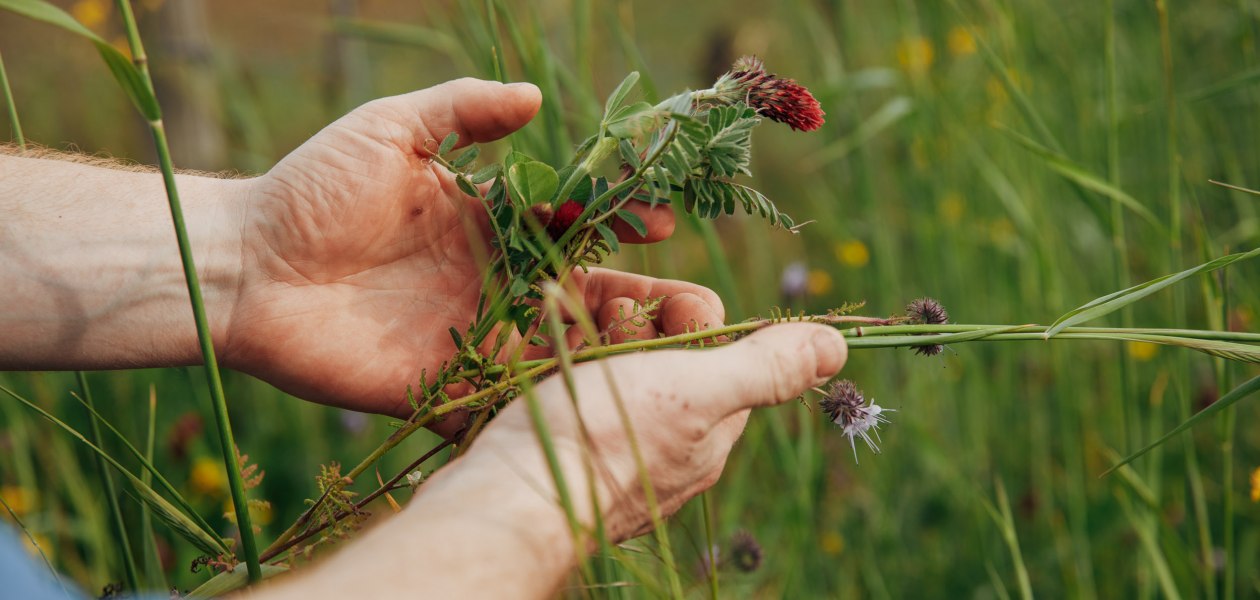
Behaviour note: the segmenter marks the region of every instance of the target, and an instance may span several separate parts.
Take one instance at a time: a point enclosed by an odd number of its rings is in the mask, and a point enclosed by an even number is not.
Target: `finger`
[[[768,327],[740,341],[711,351],[699,352],[658,353],[643,359],[659,361],[658,379],[666,388],[684,390],[696,387],[696,373],[704,373],[705,398],[711,399],[701,409],[708,412],[709,423],[714,423],[745,409],[773,405],[790,400],[812,387],[820,385],[839,371],[847,359],[847,348],[843,336],[831,327],[809,323],[790,323]]]
[[[652,243],[664,240],[671,236],[675,228],[675,218],[673,210],[669,205],[663,204],[652,206],[648,203],[636,200],[631,200],[622,209],[634,214],[642,221],[646,228],[646,234],[641,235],[637,230],[626,222],[619,218],[614,219],[612,227],[620,242],[636,244]]]
[[[707,302],[695,294],[684,292],[670,297],[662,306],[658,318],[659,327],[667,336],[671,336],[696,331],[709,329],[721,326],[723,322],[722,315]]]
[[[604,304],[599,310],[597,317],[597,321],[600,331],[606,332],[609,344],[617,344],[631,340],[653,339],[657,337],[657,329],[653,321],[644,316],[636,316],[636,312],[641,309],[632,298],[620,297],[612,300]]]
[[[443,83],[423,90],[371,101],[353,114],[374,120],[382,119],[395,127],[390,130],[398,143],[408,146],[419,155],[428,155],[451,131],[459,135],[458,147],[499,139],[519,129],[533,118],[541,105],[541,93],[537,87],[528,83],[505,84],[468,78]],[[378,121],[371,124],[378,127],[383,123]]]
[[[724,308],[720,297],[713,291],[703,286],[684,281],[661,279],[600,268],[592,268],[587,271],[575,271],[570,278],[570,288],[589,311],[594,312],[611,300],[622,297],[640,300],[665,296],[670,297],[685,293],[693,294],[708,304],[719,317],[718,322],[725,316]],[[569,322],[573,322],[573,316],[565,310],[561,316]]]

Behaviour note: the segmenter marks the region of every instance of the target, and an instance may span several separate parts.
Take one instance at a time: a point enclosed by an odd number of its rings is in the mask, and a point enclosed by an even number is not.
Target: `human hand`
[[[718,480],[732,446],[743,430],[751,408],[784,403],[835,375],[847,360],[847,347],[840,332],[822,325],[793,323],[770,327],[733,344],[709,351],[674,350],[618,356],[599,363],[586,363],[573,370],[580,425],[561,377],[552,377],[534,389],[551,438],[561,458],[570,491],[583,524],[592,526],[595,507],[591,506],[582,460],[587,455],[598,474],[596,489],[607,534],[614,543],[650,530],[651,520],[631,442],[616,401],[622,401],[644,465],[664,517]],[[523,397],[501,412],[478,438],[464,460],[473,464],[453,469],[452,478],[474,470],[482,478],[500,482],[527,479],[513,498],[498,503],[550,502],[554,519],[562,529],[565,522],[553,498],[540,496],[539,490],[555,490]],[[610,390],[609,375],[616,382],[617,396]],[[529,529],[543,526],[532,520]]]
[[[527,124],[539,108],[540,94],[535,86],[462,79],[417,92],[370,102],[325,128],[252,184],[242,218],[243,248],[239,288],[220,350],[224,364],[262,378],[288,392],[310,400],[358,410],[404,415],[412,412],[404,396],[407,385],[417,383],[422,369],[434,371],[455,352],[447,328],[464,329],[474,315],[491,234],[479,202],[459,191],[450,173],[425,158],[450,131],[458,132],[461,143],[493,141]],[[594,269],[572,275],[573,287],[602,328],[617,315],[617,309],[649,297],[671,296],[642,336],[681,333],[689,323],[717,326],[725,316],[718,296],[699,285]],[[675,224],[670,208],[634,202],[630,207],[648,225],[648,235],[640,236],[622,223],[614,227],[624,242],[653,242],[669,236]]]

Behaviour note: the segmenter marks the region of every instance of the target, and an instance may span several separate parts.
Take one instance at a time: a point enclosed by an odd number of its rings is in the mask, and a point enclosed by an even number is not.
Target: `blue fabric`
[[[67,598],[78,600],[85,597],[70,583],[66,582],[64,588],[54,579],[47,566],[29,554],[19,538],[19,534],[3,523],[0,523],[0,599],[42,600],[47,599],[63,600]]]

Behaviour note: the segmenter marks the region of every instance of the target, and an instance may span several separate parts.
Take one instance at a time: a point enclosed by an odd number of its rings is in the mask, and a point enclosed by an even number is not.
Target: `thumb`
[[[705,373],[706,397],[712,399],[707,408],[714,422],[745,409],[782,403],[798,396],[811,387],[819,385],[839,372],[847,360],[847,346],[841,333],[825,325],[805,323],[790,323],[769,327],[735,343],[710,352],[699,352],[693,363],[687,365],[687,371],[694,386],[696,373]]]
[[[459,135],[459,148],[469,144],[497,140],[519,129],[529,122],[541,107],[541,91],[531,83],[506,84],[470,78],[464,78],[447,82],[422,90],[372,101],[359,110],[378,127],[384,124],[394,141],[422,156],[428,155],[451,131]]]

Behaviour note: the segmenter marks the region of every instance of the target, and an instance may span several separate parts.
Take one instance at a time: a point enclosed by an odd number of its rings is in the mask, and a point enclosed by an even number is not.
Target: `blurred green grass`
[[[716,222],[717,256],[701,231],[683,226],[668,243],[619,256],[618,267],[702,282],[722,291],[732,321],[779,306],[815,311],[861,299],[871,315],[891,314],[922,294],[941,299],[956,322],[1044,322],[1103,293],[1260,242],[1256,197],[1210,185],[1208,178],[1260,188],[1255,7],[1243,1],[1170,2],[1167,6],[1171,79],[1166,79],[1156,2],[1115,1],[1115,114],[1108,113],[1107,12],[1101,3],[1079,0],[1043,4],[974,0],[953,2],[605,3],[573,2],[509,3],[500,22],[507,78],[532,80],[545,88],[547,107],[517,140],[529,152],[556,162],[592,125],[592,107],[628,70],[641,68],[660,92],[703,85],[740,53],[760,53],[772,70],[808,85],[824,104],[829,123],[816,135],[762,127],[754,149],[757,185],[799,221],[816,220],[796,236],[769,230],[759,220],[737,217]],[[1008,597],[1020,594],[1016,563],[1024,564],[1032,591],[1047,597],[1148,597],[1165,593],[1156,570],[1165,563],[1175,589],[1185,597],[1260,596],[1260,506],[1248,499],[1248,473],[1260,465],[1255,403],[1241,404],[1232,449],[1222,428],[1203,427],[1137,463],[1131,477],[1095,477],[1111,464],[1107,451],[1134,451],[1216,397],[1223,386],[1258,372],[1164,349],[1097,343],[967,344],[930,360],[906,351],[855,352],[845,373],[893,413],[880,456],[853,455],[835,428],[796,405],[756,413],[711,498],[719,538],[747,528],[765,547],[765,564],[754,574],[722,573],[722,595],[761,597]],[[357,102],[465,76],[493,77],[483,3],[339,2],[206,3],[206,18],[181,31],[162,15],[176,3],[151,2],[141,15],[164,106],[188,121],[170,123],[176,166],[258,172]],[[143,128],[89,46],[49,28],[0,13],[0,44],[28,139],[152,163]],[[24,520],[57,565],[88,590],[122,579],[89,455],[13,403],[0,401],[0,487],[25,503]],[[300,513],[322,462],[356,462],[390,431],[386,421],[301,403],[247,377],[229,373],[227,384],[239,445],[268,473],[258,493],[274,505],[262,538],[272,537]],[[158,393],[158,464],[216,526],[223,526],[225,488],[198,461],[219,456],[212,436],[191,424],[210,421],[201,373],[187,369],[91,374],[97,404],[132,440],[143,440],[149,385]],[[1137,305],[1129,316],[1136,325],[1256,328],[1258,266],[1245,263],[1228,270],[1228,315],[1223,315],[1206,277]],[[1124,261],[1116,260],[1111,199],[1073,185],[1000,129],[1028,136],[1141,202],[1165,225],[1156,227],[1125,213]],[[0,379],[82,429],[89,425],[71,397],[72,374],[3,374]],[[680,512],[671,529],[683,565],[698,564],[704,545],[698,504]],[[195,552],[159,529],[170,582],[185,590],[203,578],[187,571]],[[999,485],[1008,493],[1019,555],[1014,555],[984,504],[998,505]],[[95,4],[102,14],[92,28],[113,39],[119,28],[107,2],[59,2],[86,22]],[[381,473],[400,468],[434,443],[425,433],[388,456]],[[795,262],[807,268],[806,295],[783,295],[782,271]],[[1184,226],[1179,240],[1166,231],[1179,196]],[[1225,591],[1222,556],[1237,569],[1236,587]],[[1201,490],[1208,529],[1195,517],[1195,490]],[[697,573],[684,573],[698,597],[708,589]],[[137,505],[123,502],[129,522],[139,522]],[[1227,526],[1235,532],[1234,548],[1224,548]],[[1225,519],[1227,490],[1237,511]]]

